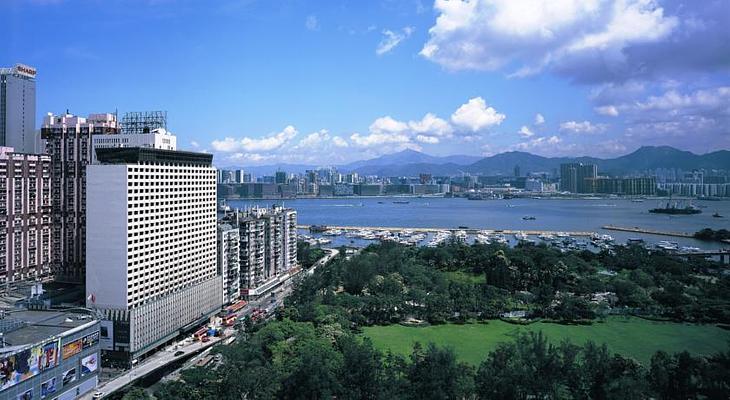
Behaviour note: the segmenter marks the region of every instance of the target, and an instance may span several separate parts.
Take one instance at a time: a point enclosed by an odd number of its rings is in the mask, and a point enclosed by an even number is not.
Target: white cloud
[[[699,90],[689,94],[682,94],[674,89],[666,92],[660,96],[651,96],[645,101],[637,104],[639,110],[645,111],[648,110],[664,110],[662,111],[692,108],[697,108],[710,109],[724,107],[729,111],[730,99],[730,86],[724,86],[715,88]]]
[[[305,25],[306,29],[311,31],[315,31],[319,30],[319,23],[318,18],[314,15],[308,15],[305,21]]]
[[[408,125],[389,116],[388,116],[378,118],[370,125],[369,130],[372,133],[380,134],[387,133],[399,133],[404,132],[408,129]]]
[[[199,148],[200,147],[198,142],[193,140],[193,141],[190,142],[191,147],[195,148]]]
[[[599,106],[594,108],[595,112],[602,115],[615,117],[619,115],[619,111],[618,110],[615,106],[611,105],[606,105],[604,106]]]
[[[664,15],[664,9],[653,0],[479,0],[463,1],[436,0],[434,6],[439,15],[434,26],[429,29],[430,37],[420,52],[422,56],[449,69],[495,70],[507,66],[518,65],[518,70],[513,72],[514,77],[533,74],[545,68],[567,69],[575,62],[598,62],[620,65],[624,60],[623,50],[629,46],[660,41],[669,36],[678,25],[678,18]]]
[[[450,136],[454,130],[452,126],[446,121],[438,117],[431,113],[427,113],[420,121],[412,121],[408,122],[408,127],[414,132],[418,134],[422,134],[426,133],[432,135],[444,137]]]
[[[335,136],[331,138],[333,144],[337,147],[342,148],[347,147],[349,146],[348,142],[344,139],[338,136]]]
[[[554,135],[547,137],[538,137],[525,142],[518,143],[510,148],[513,150],[526,151],[539,151],[543,152],[545,151],[554,150],[556,146],[562,143],[562,139],[559,137]]]
[[[589,121],[584,121],[580,122],[576,121],[568,121],[560,124],[560,130],[578,134],[589,134],[602,133],[607,129],[607,125],[603,124],[594,124]]]
[[[413,33],[414,29],[413,27],[406,27],[399,31],[394,31],[386,29],[382,31],[383,37],[377,47],[375,51],[377,55],[382,55],[387,53],[391,51],[403,41],[409,37]]]
[[[506,117],[504,114],[498,113],[493,107],[488,107],[484,99],[480,97],[470,99],[467,103],[460,106],[451,116],[451,121],[458,126],[470,129],[471,131],[476,132],[502,123]]]
[[[416,140],[419,142],[429,144],[438,144],[440,141],[438,137],[422,135],[421,136],[420,134],[416,136]]]
[[[544,124],[545,123],[545,119],[543,115],[541,113],[537,113],[535,116],[534,121],[534,125],[536,126],[540,126]]]
[[[327,129],[323,129],[312,133],[308,135],[300,141],[298,145],[299,147],[310,148],[316,147],[320,145],[329,139],[329,135]]]
[[[518,132],[519,135],[524,138],[528,138],[534,136],[534,132],[533,132],[526,126],[522,126]]]
[[[214,150],[221,152],[228,152],[228,153],[245,151],[246,152],[254,152],[269,151],[277,149],[283,146],[292,140],[296,136],[298,132],[293,126],[289,125],[280,132],[271,134],[262,138],[254,138],[246,137],[238,139],[227,137],[222,140],[214,140],[211,144]]]
[[[403,133],[384,132],[380,133],[371,133],[367,135],[362,135],[358,133],[354,133],[350,136],[350,140],[356,145],[362,147],[380,146],[386,144],[390,144],[397,143],[402,144],[410,142],[410,137]]]

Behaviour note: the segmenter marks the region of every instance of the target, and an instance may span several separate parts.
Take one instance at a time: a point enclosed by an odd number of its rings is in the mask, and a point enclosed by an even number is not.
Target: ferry
[[[411,202],[407,201],[394,201],[391,203],[396,204],[408,204]]]
[[[525,220],[536,220],[536,217],[532,216],[523,216],[522,219]]]

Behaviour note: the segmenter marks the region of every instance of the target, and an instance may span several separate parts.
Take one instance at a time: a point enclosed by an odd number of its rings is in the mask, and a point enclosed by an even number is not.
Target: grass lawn
[[[458,282],[476,284],[481,284],[485,283],[485,274],[473,274],[465,272],[459,271],[448,271],[444,272],[449,279],[453,281]]]
[[[597,343],[606,343],[611,351],[634,358],[646,366],[655,351],[662,350],[672,353],[686,350],[694,354],[702,354],[707,355],[726,350],[730,339],[730,332],[711,325],[699,325],[651,321],[630,317],[610,317],[604,323],[597,322],[590,326],[537,323],[526,326],[513,325],[499,320],[491,321],[487,324],[471,324],[461,325],[451,324],[423,327],[407,327],[399,325],[368,327],[364,328],[364,335],[370,337],[376,347],[384,351],[389,349],[394,352],[409,355],[414,342],[425,344],[432,342],[438,345],[452,347],[461,360],[477,366],[486,357],[487,353],[492,350],[501,342],[511,340],[511,336],[520,331],[542,331],[552,341],[556,343],[565,338],[576,344],[581,344],[591,340]]]

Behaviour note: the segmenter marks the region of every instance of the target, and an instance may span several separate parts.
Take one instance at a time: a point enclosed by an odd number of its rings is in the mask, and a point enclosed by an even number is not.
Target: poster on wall
[[[83,348],[85,349],[91,347],[95,345],[99,342],[99,338],[100,334],[97,330],[96,332],[90,334],[84,337],[83,338]]]
[[[32,400],[33,398],[33,393],[32,389],[30,389],[18,395],[17,399],[20,400]]]
[[[56,392],[57,388],[56,383],[58,378],[54,377],[43,383],[41,385],[40,398],[42,399]]]
[[[81,359],[81,375],[84,376],[93,372],[97,370],[98,366],[97,353],[93,353]]]
[[[79,339],[72,342],[66,343],[68,344],[63,345],[62,352],[62,358],[65,360],[72,356],[81,352],[82,348],[82,341],[83,340]]]
[[[77,379],[76,373],[76,369],[74,368],[64,372],[62,376],[62,383],[64,387],[73,382]]]
[[[42,345],[31,347],[5,357],[0,358],[0,391],[6,389],[35,376],[45,370],[55,367],[58,363],[58,357],[60,341],[56,340]]]
[[[48,343],[43,346],[43,350],[42,357],[40,361],[40,369],[41,371],[49,369],[54,367],[57,365],[58,357],[59,342],[57,341],[55,342]]]

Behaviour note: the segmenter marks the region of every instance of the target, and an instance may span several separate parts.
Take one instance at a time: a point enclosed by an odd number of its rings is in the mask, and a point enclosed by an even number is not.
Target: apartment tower
[[[2,224],[0,231],[0,283],[10,283],[19,281],[40,279],[51,275],[51,176],[50,157],[46,155],[15,153],[13,148],[0,147],[0,217]]]

